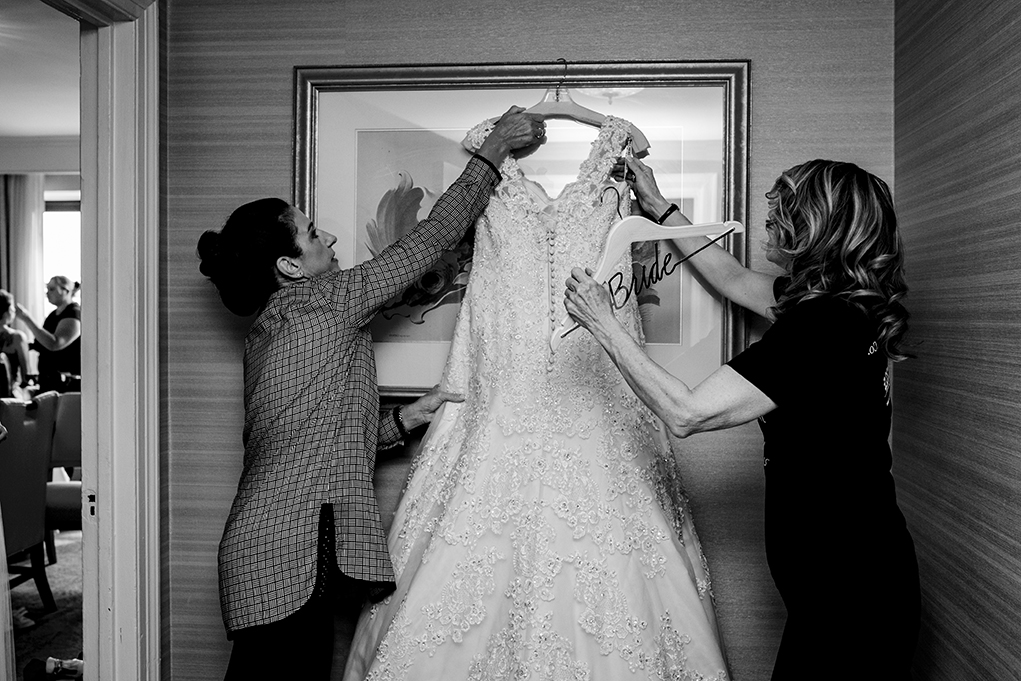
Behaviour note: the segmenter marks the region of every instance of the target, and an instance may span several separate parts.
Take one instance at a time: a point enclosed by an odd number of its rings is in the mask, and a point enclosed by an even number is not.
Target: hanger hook
[[[616,198],[617,202],[616,209],[619,219],[624,219],[621,210],[621,203],[623,199],[620,193],[614,185],[610,185],[604,188],[600,196],[601,202],[605,196],[606,192],[612,190],[616,194]]]
[[[568,68],[568,64],[566,58],[558,58],[557,61],[559,62],[563,62],[564,71],[556,87],[556,101],[560,101],[560,95],[561,89],[564,84],[566,80]]]

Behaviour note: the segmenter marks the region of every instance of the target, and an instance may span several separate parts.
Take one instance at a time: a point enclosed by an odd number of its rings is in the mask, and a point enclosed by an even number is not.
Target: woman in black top
[[[615,320],[607,291],[579,268],[568,281],[565,304],[571,315],[601,343],[634,390],[678,437],[735,426],[758,418],[764,437],[766,559],[788,615],[772,679],[908,679],[919,623],[919,587],[914,545],[896,501],[888,436],[891,422],[890,364],[907,358],[901,347],[909,316],[900,301],[906,293],[902,251],[891,195],[885,182],[852,164],[815,159],[783,172],[768,194],[767,258],[785,271],[780,277],[748,270],[721,247],[708,248],[690,261],[721,294],[774,322],[762,338],[692,390],[654,363]],[[644,212],[666,225],[690,224],[663,196],[650,169],[638,160],[626,159],[623,168]],[[681,252],[689,254],[707,243],[704,237],[676,240]]]
[[[57,308],[48,315],[42,326],[38,325],[21,304],[17,304],[17,317],[27,325],[36,338],[30,347],[38,351],[39,392],[54,390],[60,392],[79,391],[81,374],[81,307],[73,300],[80,290],[80,284],[64,276],[55,276],[46,284],[47,300]]]

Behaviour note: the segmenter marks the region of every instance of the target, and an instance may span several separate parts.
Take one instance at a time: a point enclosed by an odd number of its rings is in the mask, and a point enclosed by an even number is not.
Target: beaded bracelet
[[[396,406],[393,411],[393,416],[395,424],[402,440],[409,440],[410,434],[404,423],[401,412],[402,406]]]
[[[679,210],[679,206],[675,203],[671,203],[664,213],[658,218],[657,223],[662,225],[667,218],[668,217],[675,212]]]

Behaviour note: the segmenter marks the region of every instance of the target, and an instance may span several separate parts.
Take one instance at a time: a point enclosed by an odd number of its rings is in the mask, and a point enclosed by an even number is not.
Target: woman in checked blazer
[[[542,117],[513,106],[503,115],[483,145],[417,228],[370,260],[342,271],[334,254],[335,236],[318,229],[300,210],[279,199],[260,199],[237,208],[220,231],[206,231],[199,240],[200,271],[212,280],[228,310],[243,316],[258,314],[245,340],[244,372],[245,390],[244,462],[237,492],[226,523],[218,557],[221,606],[228,637],[235,641],[225,679],[272,678],[329,679],[333,650],[333,593],[351,600],[382,599],[394,589],[394,575],[372,485],[376,449],[396,445],[410,429],[428,422],[443,402],[462,398],[435,389],[407,407],[380,415],[369,323],[378,309],[424,273],[445,249],[454,247],[483,211],[500,176],[497,167],[512,149],[522,154],[545,141]]]

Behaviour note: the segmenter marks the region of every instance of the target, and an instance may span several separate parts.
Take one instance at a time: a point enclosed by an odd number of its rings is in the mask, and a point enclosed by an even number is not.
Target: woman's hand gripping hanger
[[[591,275],[595,280],[605,285],[613,270],[622,255],[634,242],[702,236],[710,237],[711,241],[681,260],[677,264],[695,255],[704,248],[729,235],[744,233],[744,227],[740,222],[729,221],[680,226],[669,226],[661,225],[642,216],[632,215],[623,218],[610,228],[596,271]],[[549,340],[551,351],[555,352],[560,344],[567,335],[580,327],[566,314],[551,335]]]

